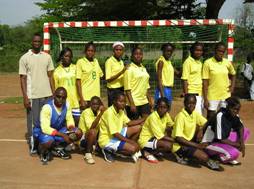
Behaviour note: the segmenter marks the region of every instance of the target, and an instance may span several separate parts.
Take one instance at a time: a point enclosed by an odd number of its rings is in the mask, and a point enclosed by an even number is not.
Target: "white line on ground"
[[[21,139],[0,139],[0,142],[27,142],[27,140]],[[244,144],[247,146],[254,146],[254,144]]]
[[[0,139],[0,142],[26,142],[26,140],[20,139]]]

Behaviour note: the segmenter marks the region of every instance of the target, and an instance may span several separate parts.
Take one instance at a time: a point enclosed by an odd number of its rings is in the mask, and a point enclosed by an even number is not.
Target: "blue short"
[[[109,142],[105,147],[105,149],[106,149],[110,151],[116,152],[117,151],[121,151],[123,148],[125,143],[126,143],[125,141],[121,141],[117,138],[112,138]],[[127,135],[127,127],[123,127],[120,133],[122,136],[126,137]]]
[[[55,136],[49,135],[43,133],[40,127],[35,127],[33,130],[33,135],[38,141],[38,142],[42,144],[50,142],[56,142],[60,143],[65,141],[64,140],[63,138],[59,136]],[[62,133],[67,133],[67,127],[63,127],[59,130],[58,131]],[[78,128],[74,128],[73,131],[76,131],[77,129]]]
[[[170,106],[171,104],[173,99],[172,94],[172,88],[170,87],[163,87],[164,96],[168,99]],[[155,98],[155,103],[157,103],[157,100],[161,97],[160,93],[159,88],[156,88],[155,93],[154,100]]]

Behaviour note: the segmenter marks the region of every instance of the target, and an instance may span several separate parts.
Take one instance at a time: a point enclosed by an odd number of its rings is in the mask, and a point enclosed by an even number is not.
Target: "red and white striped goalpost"
[[[233,34],[235,25],[234,24],[234,20],[230,19],[192,19],[190,20],[146,20],[124,21],[84,21],[62,22],[52,22],[44,23],[44,27],[43,29],[44,35],[44,39],[43,43],[44,51],[48,53],[50,52],[50,29],[53,28],[59,28],[80,27],[78,28],[87,27],[137,27],[158,26],[186,26],[203,25],[207,26],[212,25],[227,25],[228,29],[227,43],[228,49],[227,48],[228,54],[228,60],[232,62],[233,60],[233,51],[234,41]]]

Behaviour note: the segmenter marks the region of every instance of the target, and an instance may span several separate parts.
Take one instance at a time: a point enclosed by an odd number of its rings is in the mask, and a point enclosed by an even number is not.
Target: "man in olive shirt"
[[[33,126],[39,118],[41,108],[52,94],[54,90],[53,76],[52,78],[54,67],[53,62],[50,55],[46,53],[41,51],[42,39],[41,35],[37,33],[33,35],[32,44],[32,48],[20,58],[19,63],[19,70],[20,80],[23,97],[24,106],[27,111],[27,137],[30,149],[30,154],[34,154],[37,152],[35,147],[33,138],[32,133]]]

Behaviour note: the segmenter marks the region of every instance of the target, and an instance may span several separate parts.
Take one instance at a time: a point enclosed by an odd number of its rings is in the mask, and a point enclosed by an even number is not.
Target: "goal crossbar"
[[[226,25],[228,30],[227,35],[227,48],[228,53],[227,53],[229,61],[233,61],[233,52],[234,40],[233,35],[235,26],[233,19],[192,19],[190,20],[144,20],[122,21],[84,21],[62,22],[52,22],[44,23],[44,27],[43,30],[44,34],[44,38],[43,43],[44,51],[49,53],[51,49],[50,29],[54,29],[63,28],[77,28],[100,27],[142,27],[155,26],[153,27],[164,26],[168,27],[177,26],[181,27],[186,26],[198,26],[221,25]],[[71,43],[75,44],[76,43],[86,43],[86,41],[61,41],[61,43],[69,44]],[[193,41],[176,41],[173,43],[186,43],[190,44],[195,42]],[[217,42],[219,41],[202,41],[204,43]],[[135,43],[135,41],[129,41],[125,43]],[[96,41],[102,43],[110,43],[108,42]],[[151,43],[159,43],[157,42],[148,42]],[[140,44],[143,41],[139,41]],[[143,43],[148,43],[144,41]]]

